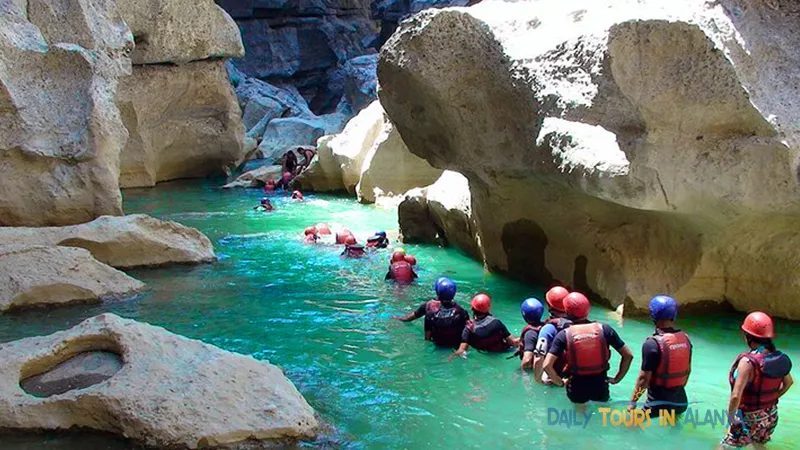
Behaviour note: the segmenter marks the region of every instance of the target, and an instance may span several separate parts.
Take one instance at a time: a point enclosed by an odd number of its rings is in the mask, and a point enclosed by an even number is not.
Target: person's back
[[[506,339],[510,334],[506,326],[498,319],[490,314],[483,317],[472,320],[467,323],[466,328],[469,331],[467,341],[470,346],[480,351],[495,352],[503,352],[508,351],[510,347]]]
[[[458,347],[461,341],[462,332],[469,319],[468,312],[454,301],[432,300],[426,303],[425,326],[426,333],[429,333],[429,339],[439,346],[455,348]]]

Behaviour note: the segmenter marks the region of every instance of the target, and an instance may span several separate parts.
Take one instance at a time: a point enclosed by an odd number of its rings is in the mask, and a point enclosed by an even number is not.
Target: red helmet
[[[289,172],[284,172],[282,176],[283,181],[286,182],[290,181],[292,178],[292,174]]]
[[[760,311],[756,311],[749,314],[745,319],[741,327],[742,330],[748,334],[760,338],[768,338],[770,339],[774,337],[774,327],[773,322],[769,315]]]
[[[344,241],[345,245],[355,245],[357,242],[356,238],[352,235],[348,235]]]
[[[317,230],[315,227],[311,226],[305,228],[304,233],[306,235],[310,235],[317,234]]]
[[[330,227],[326,224],[324,223],[319,223],[315,226],[318,230],[319,234],[324,235],[330,235],[331,233]]]
[[[391,262],[393,263],[403,261],[405,260],[405,256],[404,253],[396,251],[392,254],[391,258]]]
[[[583,319],[588,318],[591,307],[589,300],[582,294],[577,292],[573,292],[566,296],[563,301],[566,313],[570,317],[576,319]]]
[[[486,294],[477,294],[471,301],[471,308],[478,312],[485,313],[489,314],[491,307],[491,298]]]
[[[405,256],[405,260],[411,265],[413,266],[417,264],[417,261],[415,257],[410,255],[406,255],[408,256]]]
[[[565,288],[561,286],[557,286],[550,289],[546,294],[545,298],[549,308],[558,312],[565,312],[564,299],[569,295],[569,291]]]

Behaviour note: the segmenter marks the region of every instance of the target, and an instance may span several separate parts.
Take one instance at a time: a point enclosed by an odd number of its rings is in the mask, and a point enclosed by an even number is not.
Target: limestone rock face
[[[177,66],[156,65],[136,66],[133,74],[122,82],[119,94],[119,104],[124,122],[130,132],[130,137],[122,154],[120,181],[121,187],[140,187],[153,186],[158,182],[176,179],[202,177],[223,173],[224,168],[237,165],[244,158],[243,139],[244,132],[238,102],[229,83],[223,60],[199,61]]]
[[[244,50],[238,29],[233,19],[211,0],[190,0],[186,1],[164,0],[116,0],[117,8],[132,32],[136,45],[131,57],[134,64],[182,63],[213,58],[240,57],[244,55]]]
[[[127,137],[114,97],[118,77],[130,72],[129,54],[133,44],[126,26],[115,13],[112,3],[100,0],[82,0],[64,4],[42,0],[28,2],[28,17],[17,2],[3,2],[3,13],[0,17],[0,172],[0,225],[61,225],[85,222],[103,214],[121,214],[121,197],[118,189],[119,153]]]
[[[626,314],[644,309],[653,294],[673,294],[685,307],[728,302],[740,310],[761,309],[783,317],[800,318],[800,297],[797,293],[800,266],[791,244],[800,236],[800,229],[789,226],[800,218],[798,164],[800,153],[800,102],[789,84],[800,80],[800,33],[788,23],[800,20],[800,10],[790,3],[749,0],[725,0],[711,4],[686,0],[611,1],[488,0],[464,10],[426,11],[403,23],[383,49],[378,67],[382,102],[411,152],[428,160],[434,166],[458,171],[469,179],[474,233],[487,267],[543,284],[559,280],[615,307],[624,302]]]
[[[244,173],[231,182],[223,186],[224,189],[239,188],[254,188],[263,187],[269,179],[276,181],[280,179],[282,174],[281,175],[282,166],[278,165],[265,165]]]
[[[271,161],[278,160],[283,154],[300,146],[316,145],[317,139],[326,134],[324,124],[317,120],[298,118],[286,118],[284,119],[275,119],[269,122],[263,135],[263,137],[258,149],[263,158]]]
[[[209,448],[230,446],[248,441],[276,442],[313,438],[318,424],[311,407],[279,368],[254,358],[224,351],[216,347],[173,334],[161,328],[121,318],[110,313],[85,320],[74,328],[47,336],[25,339],[0,345],[0,428],[23,430],[64,429],[79,427],[115,433],[155,448]],[[51,374],[59,364],[85,352],[110,352],[121,356],[123,367],[104,381],[81,389],[73,389],[57,396],[38,398],[26,393],[19,382],[41,374]]]
[[[85,224],[63,227],[28,228],[22,227],[0,227],[0,245],[16,244],[79,247],[90,251],[93,257],[114,267],[125,268],[148,266],[161,266],[174,263],[186,264],[211,262],[216,260],[213,246],[207,237],[198,230],[170,221],[164,221],[142,214],[119,217],[104,216]]]
[[[463,6],[476,3],[481,0],[375,0],[371,2],[371,17],[381,22],[379,39],[377,45],[382,46],[388,39],[396,29],[400,21],[410,16],[430,8],[441,8]]]
[[[360,111],[377,99],[377,66],[378,54],[370,54],[351,59],[344,64],[343,69],[345,78],[344,83],[344,87],[345,99],[352,111],[356,113]]]
[[[144,284],[113,268],[98,261],[85,249],[37,245],[32,246],[13,244],[0,246],[0,312],[17,308],[60,305],[78,302],[97,302],[107,299],[128,297],[144,289]]]
[[[375,203],[378,199],[402,195],[410,189],[431,184],[441,175],[441,170],[433,168],[425,161],[409,152],[402,140],[387,117],[378,101],[375,101],[347,123],[341,134],[334,136],[326,136],[318,141],[318,153],[311,165],[298,179],[303,188],[318,191],[334,191],[343,190],[356,194],[362,203]]]

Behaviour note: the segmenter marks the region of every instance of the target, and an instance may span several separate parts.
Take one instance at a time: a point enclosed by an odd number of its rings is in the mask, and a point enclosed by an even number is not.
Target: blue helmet
[[[379,231],[375,234],[378,236],[384,237],[385,239],[386,235],[386,232],[384,231]]]
[[[649,305],[651,319],[655,322],[663,320],[675,320],[678,313],[678,304],[674,299],[668,296],[660,295],[659,296],[653,297]]]
[[[541,301],[535,298],[528,298],[522,302],[521,307],[522,315],[525,321],[531,323],[535,324],[540,323],[544,311],[544,307]]]
[[[450,279],[445,277],[442,277],[436,280],[434,288],[438,299],[447,301],[451,300],[455,297],[457,290],[457,286],[455,282]]]

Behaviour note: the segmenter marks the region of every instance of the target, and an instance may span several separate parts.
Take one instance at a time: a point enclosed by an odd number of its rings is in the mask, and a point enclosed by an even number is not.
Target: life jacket
[[[665,388],[672,388],[683,387],[687,384],[691,370],[692,346],[688,336],[685,332],[679,331],[672,333],[668,333],[660,331],[652,337],[659,346],[660,354],[660,361],[658,366],[651,377],[650,386]]]
[[[524,350],[524,339],[526,334],[530,331],[534,331],[538,333],[544,325],[542,324],[537,326],[533,326],[527,323],[520,333],[519,342],[519,350],[517,352],[521,360],[523,358]]]
[[[746,352],[737,356],[729,375],[729,380],[732,389],[736,380],[734,374],[742,357],[748,359],[754,368],[754,376],[752,380],[745,388],[739,408],[744,412],[754,411],[769,408],[778,404],[779,391],[784,377],[791,371],[791,362],[787,356],[781,352],[773,352],[766,355],[762,353]]]
[[[426,303],[425,328],[431,331],[431,340],[438,345],[450,347],[458,347],[461,341],[462,332],[468,318],[467,312],[457,304],[453,302],[453,306],[448,308],[443,307],[442,302],[438,300],[431,300]]]
[[[367,242],[366,247],[371,248],[375,248],[377,247],[380,240],[377,238],[372,237],[367,240]]]
[[[553,325],[556,329],[556,334],[561,331],[569,327],[572,323],[572,321],[566,318],[556,318],[552,317],[545,321],[545,324],[549,324]],[[566,376],[567,372],[567,361],[565,355],[562,355],[554,364],[554,368],[558,375],[562,377]]]
[[[568,373],[573,376],[584,376],[605,374],[609,368],[610,352],[603,331],[602,324],[594,322],[585,324],[572,324],[566,330],[566,357]]]
[[[504,336],[498,332],[483,336],[479,335],[479,330],[488,326],[492,323],[497,320],[494,316],[489,315],[484,319],[477,321],[471,320],[467,322],[466,326],[471,333],[469,345],[478,350],[490,352],[505,352],[509,347]]]
[[[412,281],[414,277],[414,273],[412,267],[408,262],[404,261],[397,261],[399,262],[392,263],[390,267],[390,271],[394,280],[403,282],[407,282]]]

